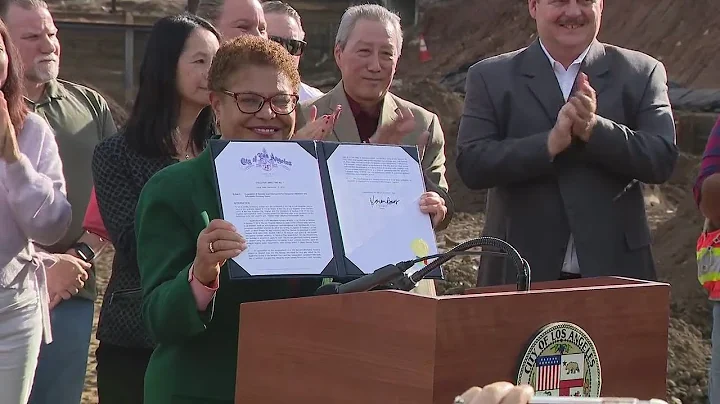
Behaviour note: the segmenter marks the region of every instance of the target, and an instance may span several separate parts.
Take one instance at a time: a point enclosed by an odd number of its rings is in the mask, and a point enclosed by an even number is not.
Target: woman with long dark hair
[[[159,170],[180,161],[191,159],[204,149],[207,136],[211,134],[212,116],[200,113],[209,103],[209,93],[207,89],[207,73],[213,57],[219,46],[219,34],[212,25],[202,18],[187,13],[163,18],[156,22],[149,37],[140,72],[138,93],[126,125],[119,133],[107,139],[97,146],[92,163],[97,201],[101,216],[116,251],[111,275],[101,309],[97,333],[100,343],[96,352],[98,391],[101,403],[142,403],[145,370],[154,346],[143,324],[141,313],[142,300],[134,231],[135,209],[141,191],[146,181]]]
[[[26,404],[32,387],[42,338],[49,344],[52,340],[50,330],[48,294],[45,279],[45,267],[53,263],[41,260],[35,253],[33,242],[50,245],[62,239],[70,225],[71,207],[67,199],[61,161],[53,131],[42,117],[28,111],[22,96],[22,72],[16,51],[10,40],[5,24],[0,20],[0,227],[0,316],[0,402],[4,404]]]

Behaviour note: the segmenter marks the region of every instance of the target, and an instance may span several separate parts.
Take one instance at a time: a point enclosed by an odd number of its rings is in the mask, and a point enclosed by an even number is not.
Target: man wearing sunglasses
[[[284,46],[294,58],[297,66],[299,66],[300,58],[308,44],[304,41],[305,33],[302,28],[300,16],[295,9],[286,3],[279,1],[266,1],[262,5],[267,25],[268,38]],[[323,95],[322,91],[301,82],[299,96],[301,101],[311,99]]]

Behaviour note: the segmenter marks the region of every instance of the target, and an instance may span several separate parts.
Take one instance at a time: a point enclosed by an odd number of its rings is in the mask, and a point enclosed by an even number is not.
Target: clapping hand
[[[551,157],[552,158],[567,149],[570,145],[572,141],[572,131],[574,111],[575,106],[571,103],[566,103],[561,109],[558,114],[558,117],[554,126],[550,132],[548,139],[548,150]]]
[[[310,113],[309,120],[304,127],[295,132],[296,133],[290,137],[294,140],[322,140],[331,133],[342,109],[342,105],[337,105],[333,113],[324,115],[318,119],[317,116],[318,112],[317,107],[313,105],[310,108]]]
[[[20,159],[20,153],[14,126],[10,119],[7,102],[2,91],[0,91],[0,159],[3,159],[8,164],[13,163]]]
[[[415,127],[415,121],[414,116],[410,109],[401,107],[396,110],[397,116],[392,122],[383,125],[382,127],[378,128],[374,135],[370,137],[369,142],[377,144],[390,144],[397,145],[402,144],[403,139],[412,132]]]
[[[226,260],[236,257],[246,249],[247,245],[245,240],[241,235],[236,232],[236,228],[230,223],[224,220],[219,219],[215,219],[199,234],[196,247],[196,255],[193,264],[193,274],[196,279],[206,286],[213,284],[218,277],[220,272],[220,267],[224,264]]]
[[[578,74],[576,86],[577,90],[570,98],[569,101],[573,106],[573,112],[570,117],[573,120],[572,135],[578,137],[586,142],[589,141],[593,129],[597,121],[596,111],[597,107],[596,91],[591,87],[588,77],[585,73],[581,72]]]

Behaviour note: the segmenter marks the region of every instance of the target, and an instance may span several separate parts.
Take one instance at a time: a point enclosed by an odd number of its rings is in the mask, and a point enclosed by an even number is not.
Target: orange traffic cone
[[[421,34],[419,38],[419,58],[422,63],[429,61],[432,59],[430,53],[428,49],[423,35]]]

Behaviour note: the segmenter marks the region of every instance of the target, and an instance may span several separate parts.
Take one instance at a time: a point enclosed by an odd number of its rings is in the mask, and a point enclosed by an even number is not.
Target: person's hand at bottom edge
[[[507,382],[496,382],[483,387],[472,387],[466,391],[461,395],[456,397],[454,404],[526,404],[530,401],[534,394],[534,389],[528,385],[523,385],[517,386]]]

